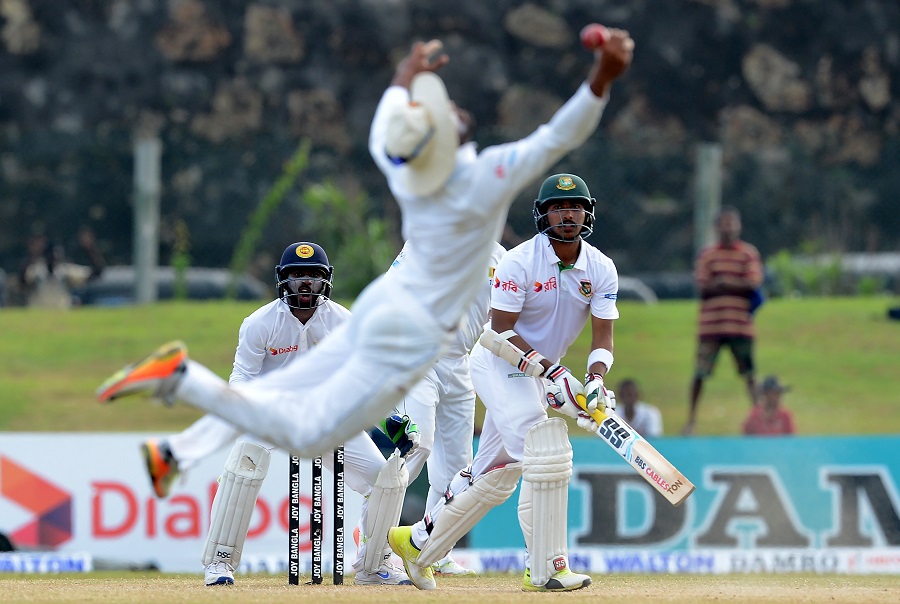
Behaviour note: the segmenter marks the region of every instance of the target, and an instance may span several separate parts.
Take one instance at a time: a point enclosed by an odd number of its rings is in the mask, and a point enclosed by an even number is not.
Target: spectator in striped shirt
[[[753,293],[763,282],[763,270],[758,251],[754,246],[740,239],[741,229],[740,213],[734,207],[724,206],[716,218],[718,242],[703,249],[696,262],[694,276],[701,300],[699,316],[698,337],[695,371],[691,387],[689,417],[681,433],[687,435],[694,434],[696,413],[704,382],[712,373],[720,349],[727,345],[735,359],[737,371],[744,378],[751,406],[755,401],[754,364],[753,358],[754,332],[750,302]]]

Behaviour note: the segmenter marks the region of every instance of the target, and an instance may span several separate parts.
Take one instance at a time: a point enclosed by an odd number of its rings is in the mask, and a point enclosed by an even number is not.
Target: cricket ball
[[[601,48],[605,43],[609,37],[609,30],[604,26],[597,23],[592,23],[585,26],[580,33],[580,39],[584,48],[588,50],[595,50]]]

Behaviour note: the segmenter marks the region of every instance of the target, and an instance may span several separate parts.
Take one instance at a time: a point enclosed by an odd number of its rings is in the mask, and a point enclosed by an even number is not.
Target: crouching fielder
[[[296,242],[285,249],[275,270],[276,299],[253,312],[242,322],[229,384],[250,383],[291,363],[302,365],[311,349],[350,318],[349,310],[329,298],[333,285],[334,271],[323,248],[314,242]],[[202,555],[206,586],[234,584],[234,571],[239,565],[256,498],[267,473],[270,455],[268,446],[239,441],[233,448],[226,463],[214,501],[207,544]],[[369,498],[364,505],[360,523],[375,532],[375,518],[392,518],[397,524],[407,481],[400,476],[403,464],[399,458],[386,463],[382,454],[366,433],[357,433],[344,443],[346,478],[348,487]],[[224,418],[206,415],[184,431],[164,439],[147,441],[142,446],[151,483],[158,497],[166,497],[177,474],[188,469],[226,444],[234,443],[242,432]],[[373,533],[353,566],[356,584],[409,584],[406,574],[390,564],[386,536],[388,526]],[[418,437],[415,427],[408,419],[397,417],[382,422],[382,427],[405,454],[411,450]],[[136,374],[153,373],[148,367],[134,369]],[[326,455],[325,465],[332,472],[332,457]],[[393,485],[386,492],[383,484]],[[313,405],[303,400],[306,409]],[[370,520],[368,508],[374,515]]]
[[[491,324],[471,353],[470,369],[476,391],[487,409],[477,453],[469,470],[464,470],[452,481],[444,497],[421,521],[410,527],[399,527],[388,534],[392,548],[403,558],[409,578],[423,590],[437,587],[429,565],[439,558],[492,507],[506,501],[522,477],[518,514],[528,554],[522,588],[531,591],[569,591],[589,586],[590,577],[570,571],[567,556],[567,492],[572,469],[572,452],[564,419],[547,417],[547,404],[576,419],[587,429],[593,421],[577,407],[575,396],[586,393],[590,405],[612,406],[602,379],[613,363],[613,320],[619,317],[615,302],[619,282],[613,261],[582,239],[592,233],[595,202],[581,177],[561,173],[545,180],[533,205],[538,235],[505,253],[496,270],[491,300]],[[559,362],[585,325],[591,316],[592,348],[587,365],[587,389]]]

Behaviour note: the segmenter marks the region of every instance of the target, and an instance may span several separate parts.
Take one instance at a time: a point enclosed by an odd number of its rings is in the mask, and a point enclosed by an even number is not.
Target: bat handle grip
[[[598,408],[592,413],[588,410],[585,396],[581,394],[576,394],[576,401],[579,407],[587,413],[599,424],[608,417],[605,413]]]

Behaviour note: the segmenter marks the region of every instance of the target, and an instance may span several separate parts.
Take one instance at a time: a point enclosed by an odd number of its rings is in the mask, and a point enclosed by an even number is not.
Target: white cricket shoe
[[[354,581],[356,585],[414,585],[404,570],[396,567],[388,561],[385,561],[377,572],[368,572],[362,569],[356,573]]]
[[[225,562],[214,562],[207,565],[205,572],[205,586],[230,585],[234,584],[233,568]]]
[[[449,555],[432,565],[433,571],[436,575],[440,575],[445,577],[475,575],[477,574],[475,570],[466,568],[458,563]]]

